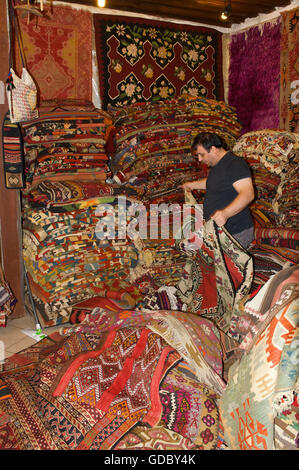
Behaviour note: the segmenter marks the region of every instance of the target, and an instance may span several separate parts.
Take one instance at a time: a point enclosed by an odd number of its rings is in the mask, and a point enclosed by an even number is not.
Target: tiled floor
[[[8,316],[6,328],[0,328],[0,334],[1,350],[3,355],[3,343],[4,345],[4,357],[8,357],[28,347],[37,342],[35,339],[25,334],[22,330],[27,329],[33,330],[35,332],[36,328],[34,319],[26,313],[24,316],[16,319],[10,319]],[[62,327],[60,326],[53,327],[44,329],[44,333],[48,335],[53,332],[58,330]]]

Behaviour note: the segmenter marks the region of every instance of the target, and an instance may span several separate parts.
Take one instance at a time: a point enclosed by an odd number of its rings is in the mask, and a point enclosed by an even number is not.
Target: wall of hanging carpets
[[[35,17],[30,14],[28,22],[28,11],[17,9],[27,67],[38,88],[40,101],[52,99],[65,99],[70,98],[92,100],[92,17],[90,12],[71,8],[67,6],[56,5],[52,3],[45,3],[44,10],[44,17]],[[19,55],[16,63],[18,75],[20,74],[22,67]],[[16,5],[23,5],[20,1],[16,0]],[[19,53],[16,46],[17,55]]]
[[[211,28],[199,26],[198,27],[135,17],[115,16],[98,14],[94,17],[95,36],[102,106],[106,110],[108,103],[116,106],[125,105],[143,101],[152,101],[170,99],[186,94],[219,100],[223,99],[222,68],[222,46],[221,33]]]

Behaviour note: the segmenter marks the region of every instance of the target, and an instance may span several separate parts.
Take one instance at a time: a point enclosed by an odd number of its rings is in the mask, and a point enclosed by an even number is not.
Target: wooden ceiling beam
[[[217,23],[221,22],[220,17],[222,9],[212,11],[207,8],[200,8],[194,9],[187,6],[183,9],[178,6],[176,7],[172,4],[171,8],[165,3],[154,4],[151,2],[147,2],[146,5],[136,1],[128,0],[124,1],[120,0],[110,0],[107,6],[108,8],[117,9],[128,11],[133,11],[145,14],[149,14],[159,16],[165,16],[171,18],[176,18],[185,19],[191,21],[199,21],[203,22],[216,21]],[[237,20],[243,20],[249,15],[245,14],[238,14],[233,11],[233,17]],[[178,5],[180,2],[172,2]]]
[[[168,19],[178,19],[182,21],[187,21],[201,23],[208,25],[216,25],[224,27],[227,27],[227,22],[221,20],[220,15],[216,15],[212,16],[205,14],[201,15],[198,13],[195,15],[190,12],[179,13],[174,11],[169,11],[169,9],[161,9],[163,8],[155,9],[143,9],[138,7],[133,9],[129,7],[120,7],[116,6],[112,8],[114,8],[125,12],[127,11],[134,12],[137,14],[146,14],[163,18]],[[232,19],[236,22],[242,22],[247,18],[244,16],[235,16],[231,16],[230,23]]]
[[[177,15],[184,15],[186,11],[190,11],[191,15],[201,13],[208,14],[213,17],[221,14],[225,3],[222,1],[207,3],[201,3],[194,1],[188,1],[184,3],[183,9],[181,0],[171,0],[171,4],[168,0],[150,1],[143,3],[137,0],[106,0],[106,8],[115,8],[115,6],[131,8],[139,8],[143,10],[148,10],[152,11],[161,8],[166,9],[169,13],[173,12]],[[257,5],[249,4],[242,4],[242,7],[234,8],[232,3],[232,12],[238,17],[243,17],[248,15],[252,15],[256,16],[260,13],[267,13],[271,12],[273,8],[262,4]]]
[[[254,3],[244,0],[231,0],[232,11],[228,20],[224,21],[220,18],[221,13],[224,6],[225,0],[186,0],[183,2],[180,0],[150,0],[146,2],[142,2],[139,0],[106,0],[106,8],[127,12],[156,16],[167,19],[177,19],[183,21],[190,21],[215,26],[228,27],[233,23],[239,24],[243,22],[248,18],[252,18],[256,17],[260,14],[267,14],[275,11],[275,6],[285,6],[290,4],[292,0],[253,0]],[[63,0],[67,2],[93,6],[97,6],[97,0]]]

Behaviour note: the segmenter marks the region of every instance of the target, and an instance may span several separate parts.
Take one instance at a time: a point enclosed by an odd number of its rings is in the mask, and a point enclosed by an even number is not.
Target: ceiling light
[[[230,15],[232,10],[230,0],[225,2],[224,9],[221,14],[221,18],[222,20],[226,20],[228,19]]]

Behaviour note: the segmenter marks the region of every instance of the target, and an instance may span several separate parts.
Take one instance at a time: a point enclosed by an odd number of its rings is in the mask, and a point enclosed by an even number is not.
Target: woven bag
[[[7,93],[10,115],[10,119],[12,123],[31,120],[38,117],[37,102],[37,88],[31,76],[25,67],[23,67],[21,77],[18,77],[14,70],[10,68],[11,79],[14,86],[7,89]]]
[[[11,1],[9,1],[10,33],[10,67],[7,82],[7,94],[10,117],[10,122],[15,123],[31,120],[38,117],[37,102],[37,88],[31,76],[26,68],[19,26],[13,8]],[[12,61],[13,52],[12,54],[13,40],[13,32],[14,30],[18,42],[22,64],[22,73],[20,78],[15,72],[12,65],[13,59]]]

